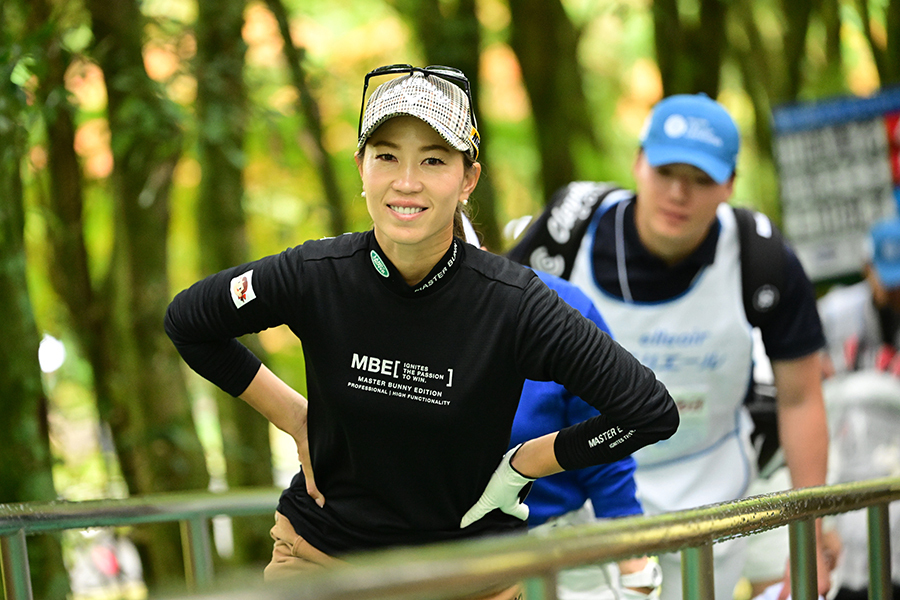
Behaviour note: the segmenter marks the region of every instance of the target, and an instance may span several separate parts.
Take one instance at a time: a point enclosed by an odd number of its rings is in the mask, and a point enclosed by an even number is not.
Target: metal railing
[[[888,503],[900,499],[900,477],[776,493],[650,517],[630,517],[571,528],[557,528],[544,535],[517,535],[448,543],[413,549],[394,549],[350,557],[349,564],[318,572],[285,586],[273,584],[216,589],[210,556],[209,519],[214,516],[264,514],[273,510],[279,492],[271,490],[252,490],[214,494],[173,494],[109,501],[0,505],[0,549],[4,587],[8,600],[31,600],[25,535],[68,529],[172,521],[181,521],[192,599],[254,600],[265,599],[317,600],[358,599],[447,599],[503,582],[523,581],[528,600],[556,600],[556,576],[561,570],[586,564],[611,561],[638,555],[682,551],[683,591],[685,600],[707,600],[713,597],[712,545],[717,541],[757,533],[780,526],[789,526],[793,599],[816,600],[815,518],[867,508],[869,521],[869,599],[890,600],[891,590]]]
[[[32,600],[29,564],[26,549],[26,535],[76,529],[174,522],[180,522],[188,589],[199,590],[209,588],[213,582],[213,569],[210,522],[213,517],[221,515],[236,517],[273,514],[282,490],[257,488],[216,493],[200,492],[171,493],[130,498],[75,502],[0,504],[0,571],[7,600]]]

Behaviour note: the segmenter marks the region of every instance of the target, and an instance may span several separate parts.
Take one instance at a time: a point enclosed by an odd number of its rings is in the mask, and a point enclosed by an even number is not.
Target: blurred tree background
[[[363,76],[374,67],[389,63],[446,64],[462,68],[474,84],[485,171],[474,200],[475,220],[491,249],[502,251],[510,242],[507,223],[538,212],[553,190],[574,179],[614,180],[628,186],[639,133],[650,107],[665,94],[703,91],[728,106],[744,135],[735,203],[755,206],[779,222],[778,184],[772,154],[770,114],[780,104],[852,94],[863,96],[900,82],[900,0],[359,0],[352,2],[281,0],[4,0],[0,5],[3,78],[0,93],[0,172],[5,191],[0,202],[0,276],[13,314],[6,320],[0,391],[5,417],[0,428],[0,453],[8,459],[0,467],[0,503],[64,498],[74,500],[185,490],[286,484],[298,465],[290,442],[240,401],[225,396],[186,370],[162,330],[163,311],[173,294],[206,274],[319,237],[370,227],[353,158]],[[152,591],[184,577],[177,527],[153,526],[127,532],[140,551],[146,583]],[[65,598],[64,563],[71,567],[74,536],[29,544],[37,598]],[[217,531],[218,562],[259,566],[269,558],[268,518]],[[246,341],[290,384],[305,392],[302,350],[290,332],[278,327]]]

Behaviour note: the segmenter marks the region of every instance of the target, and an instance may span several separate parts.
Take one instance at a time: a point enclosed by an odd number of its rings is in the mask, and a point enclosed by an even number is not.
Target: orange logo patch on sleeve
[[[232,299],[236,307],[240,308],[249,302],[256,298],[252,283],[252,277],[253,271],[251,270],[232,279],[230,283],[230,290]]]

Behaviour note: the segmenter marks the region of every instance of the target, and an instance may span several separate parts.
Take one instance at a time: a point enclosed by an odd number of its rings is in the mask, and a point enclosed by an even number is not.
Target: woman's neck
[[[375,229],[376,240],[384,253],[401,275],[408,285],[414,286],[427,276],[438,262],[446,253],[452,242],[452,232],[447,236],[437,237],[414,244],[407,244],[397,243],[379,234],[379,229]]]

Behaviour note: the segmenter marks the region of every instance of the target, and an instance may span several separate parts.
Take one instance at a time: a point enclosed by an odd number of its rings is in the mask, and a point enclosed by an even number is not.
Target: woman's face
[[[467,169],[461,152],[450,147],[437,132],[422,120],[409,116],[398,116],[390,119],[376,129],[366,143],[365,152],[356,156],[357,165],[362,180],[368,211],[373,220],[376,236],[383,249],[390,251],[389,244],[426,250],[449,246],[452,236],[454,215],[458,202],[467,199],[476,186],[480,171],[480,165]]]

